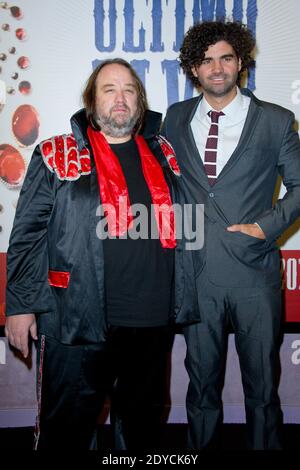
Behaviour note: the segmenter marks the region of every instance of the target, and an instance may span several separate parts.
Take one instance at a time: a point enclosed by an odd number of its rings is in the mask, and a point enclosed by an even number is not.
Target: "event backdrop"
[[[178,61],[179,48],[185,31],[197,21],[226,18],[243,21],[251,28],[257,39],[256,64],[248,78],[248,86],[261,99],[274,102],[293,111],[298,122],[300,118],[300,63],[298,51],[300,44],[300,0],[186,0],[18,0],[0,3],[0,324],[4,321],[6,252],[19,193],[33,149],[41,140],[53,135],[70,132],[69,117],[82,106],[81,93],[87,78],[99,61],[114,57],[122,57],[131,62],[145,84],[151,108],[165,114],[167,107],[174,102],[189,98],[196,94],[180,69]],[[32,400],[34,365],[29,370],[8,348],[3,338],[0,342],[0,427],[1,423],[1,409],[7,412],[14,409],[33,409],[28,396]],[[285,293],[285,322],[300,322],[300,224],[298,220],[280,240],[282,251],[283,288]],[[300,377],[299,355],[293,362],[291,358],[300,348],[300,335],[286,335],[283,342],[281,396],[293,412],[285,415],[287,420],[291,414],[300,421],[300,394],[296,384]],[[185,375],[183,368],[184,348],[182,337],[178,334],[173,353],[171,397],[180,402],[177,409],[184,410]],[[236,358],[233,344],[230,340],[227,376],[235,373],[233,383],[240,378],[233,365]],[[175,404],[170,415],[175,422],[184,420],[184,411],[177,413]],[[242,398],[229,393],[228,409]],[[226,415],[229,421],[239,419],[233,412]],[[284,188],[278,183],[278,195],[284,195]]]

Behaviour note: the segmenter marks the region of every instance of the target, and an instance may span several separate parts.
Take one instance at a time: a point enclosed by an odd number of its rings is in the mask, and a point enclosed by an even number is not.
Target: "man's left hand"
[[[231,232],[241,232],[250,236],[260,239],[264,240],[266,237],[264,233],[260,227],[256,224],[237,224],[227,227],[227,230]]]

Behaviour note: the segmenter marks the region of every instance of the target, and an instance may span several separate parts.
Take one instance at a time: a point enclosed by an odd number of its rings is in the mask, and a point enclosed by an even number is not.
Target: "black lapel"
[[[186,107],[183,112],[182,119],[182,130],[180,138],[180,145],[184,150],[183,154],[187,155],[186,160],[186,167],[190,174],[197,182],[209,189],[210,187],[206,173],[204,168],[203,161],[200,155],[194,139],[193,133],[191,127],[191,122],[194,116],[200,101],[201,101],[203,95],[202,94],[198,97],[193,99],[186,103]]]
[[[91,146],[89,142],[87,133],[88,123],[86,116],[85,109],[81,109],[71,117],[71,125],[74,136],[80,150],[84,147],[88,148],[90,152],[91,166],[91,172],[89,178],[90,189],[89,218],[89,231],[92,253],[93,253],[92,258],[94,262],[98,286],[102,286],[103,281],[101,269],[97,269],[103,265],[103,245],[97,235],[96,228],[97,230],[97,225],[100,221],[100,215],[97,216],[97,210],[100,205],[100,196],[98,178],[93,154]]]
[[[89,179],[90,191],[89,218],[89,232],[92,254],[92,258],[95,268],[95,273],[97,280],[97,284],[100,290],[100,298],[102,294],[101,290],[103,287],[103,261],[104,257],[103,252],[103,243],[100,239],[98,235],[97,229],[97,225],[101,219],[100,215],[98,212],[100,205],[100,195],[98,179],[93,153],[90,144],[85,141],[85,146],[89,148],[90,153],[91,163],[91,171]]]

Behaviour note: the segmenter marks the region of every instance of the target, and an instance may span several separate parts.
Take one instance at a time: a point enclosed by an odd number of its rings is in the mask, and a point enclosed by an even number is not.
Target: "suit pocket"
[[[267,243],[265,239],[260,239],[260,238],[249,235],[242,232],[232,232],[226,231],[226,236],[229,242],[244,248],[248,250],[248,249],[259,252],[264,251]]]
[[[48,279],[49,285],[53,286],[54,287],[64,288],[66,289],[68,287],[70,279],[70,272],[61,271],[49,270],[48,273]]]
[[[207,239],[207,256],[206,260],[207,264],[208,276],[212,283],[219,286],[234,287],[253,287],[265,285],[266,279],[263,259],[264,261],[264,241],[253,237],[247,236],[238,232],[229,232],[225,229],[221,229],[214,224],[209,232]]]

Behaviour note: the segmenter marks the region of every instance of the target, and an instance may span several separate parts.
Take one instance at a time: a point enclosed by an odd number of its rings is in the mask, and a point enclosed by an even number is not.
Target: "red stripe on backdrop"
[[[282,265],[283,277],[283,282],[285,310],[285,322],[300,322],[300,250],[281,250]]]
[[[300,322],[300,250],[282,250],[281,253],[282,259],[283,281],[283,288],[285,291],[285,318],[286,322]],[[5,297],[6,275],[6,253],[0,253],[0,325],[4,325],[5,313]]]
[[[4,325],[5,315],[5,297],[6,277],[6,253],[0,253],[0,325]]]

